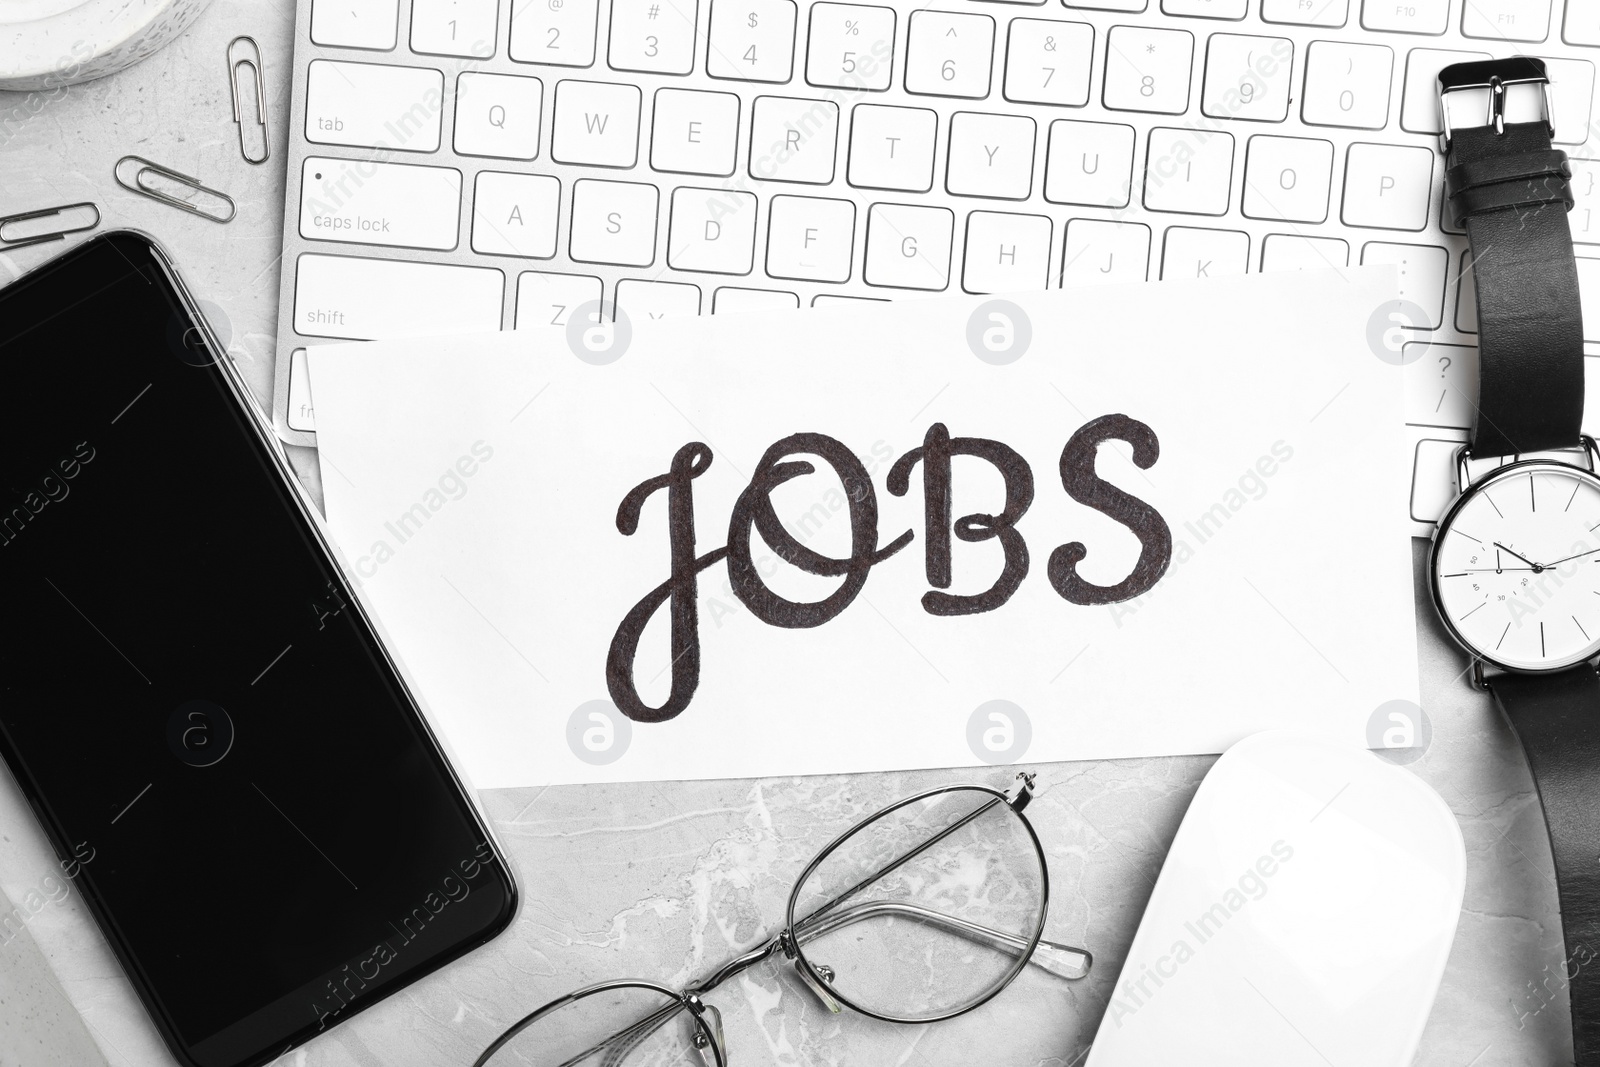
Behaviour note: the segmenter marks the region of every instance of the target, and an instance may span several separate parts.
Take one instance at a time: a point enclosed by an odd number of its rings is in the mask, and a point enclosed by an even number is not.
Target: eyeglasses
[[[785,927],[770,939],[681,990],[642,980],[607,981],[578,989],[531,1012],[501,1034],[473,1065],[519,1063],[547,1067],[727,1067],[720,1012],[701,998],[726,980],[782,952],[807,988],[832,1013],[847,1007],[873,1018],[898,1023],[933,1023],[968,1013],[997,995],[1030,965],[1064,980],[1086,977],[1093,961],[1088,951],[1041,939],[1050,895],[1045,855],[1024,809],[1032,798],[1033,774],[1020,774],[1009,793],[977,785],[937,788],[900,800],[866,818],[832,841],[803,870],[789,896]]]

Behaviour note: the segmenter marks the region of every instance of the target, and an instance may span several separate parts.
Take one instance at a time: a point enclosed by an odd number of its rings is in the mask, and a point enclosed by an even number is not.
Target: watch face
[[[1441,523],[1432,548],[1433,595],[1444,621],[1459,642],[1490,663],[1510,670],[1535,671],[1555,669],[1584,661],[1600,651],[1600,479],[1583,470],[1560,463],[1536,461],[1514,464],[1496,471],[1461,497]]]

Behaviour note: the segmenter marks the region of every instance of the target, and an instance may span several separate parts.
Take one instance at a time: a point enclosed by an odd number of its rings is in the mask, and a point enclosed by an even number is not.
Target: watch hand
[[[1458,572],[1451,572],[1455,574],[1482,573],[1501,573],[1505,571],[1535,571],[1539,569],[1535,567],[1522,567],[1510,566],[1512,567],[1492,568],[1471,568]],[[1444,575],[1447,577],[1452,575]]]
[[[1568,561],[1598,552],[1600,552],[1600,548],[1597,548],[1569,556],[1550,564],[1543,565],[1546,569]]]
[[[1494,542],[1495,547],[1504,551],[1527,563],[1535,570],[1542,570],[1544,566],[1529,559],[1503,545],[1498,542]]]

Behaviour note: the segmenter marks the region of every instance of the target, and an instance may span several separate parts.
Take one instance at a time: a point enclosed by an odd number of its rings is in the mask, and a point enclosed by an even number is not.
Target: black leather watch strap
[[[1479,400],[1469,445],[1474,456],[1501,456],[1577,446],[1580,441],[1584,380],[1583,330],[1573,246],[1566,214],[1573,204],[1566,154],[1553,148],[1547,121],[1464,126],[1450,131],[1446,156],[1446,185],[1450,202],[1465,227],[1471,252],[1479,322]],[[1494,85],[1491,95],[1502,107],[1505,85],[1545,76],[1542,62],[1522,58],[1453,65],[1439,74],[1443,90]]]
[[[1551,674],[1509,674],[1492,677],[1488,684],[1499,706],[1522,744],[1545,814],[1555,866],[1565,950],[1576,1064],[1580,1067],[1600,1066],[1600,677],[1593,666],[1586,664]]]

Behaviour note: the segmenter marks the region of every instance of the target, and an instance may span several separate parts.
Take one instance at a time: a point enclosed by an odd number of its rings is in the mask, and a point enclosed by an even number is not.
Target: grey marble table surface
[[[525,897],[515,925],[495,942],[289,1054],[282,1062],[320,1067],[468,1063],[499,1029],[530,1008],[585,982],[619,975],[685,982],[774,930],[791,882],[814,849],[873,807],[931,783],[975,780],[1004,784],[1009,771],[968,769],[840,777],[495,790],[482,797],[516,865]],[[231,119],[224,51],[234,35],[251,33],[263,48],[274,130],[287,124],[293,9],[288,0],[218,0],[185,35],[162,52],[122,74],[52,93],[0,93],[0,215],[87,199],[100,205],[104,227],[131,225],[164,242],[264,406],[270,397],[284,185],[279,167],[244,163]],[[1040,797],[1029,810],[1047,851],[1054,886],[1046,937],[1091,948],[1098,960],[1092,977],[1074,985],[1025,976],[1001,997],[961,1020],[929,1026],[899,1026],[822,1013],[793,976],[771,963],[718,990],[734,1064],[1070,1066],[1082,1061],[1112,994],[1125,953],[1184,810],[1213,756],[1038,765]],[[1468,854],[1466,897],[1450,962],[1416,1061],[1429,1067],[1521,1067],[1572,1062],[1555,888],[1542,815],[1520,752],[1488,701],[1460,678],[1464,663],[1437,627],[1420,578],[1424,545],[1415,541],[1423,704],[1433,723],[1432,747],[1410,769],[1438,790],[1460,820]],[[75,893],[31,913],[28,931],[111,1065],[172,1063]],[[234,196],[239,216],[222,227],[131,195],[112,182],[112,164],[128,153],[149,157]],[[11,780],[0,776],[0,890],[13,901],[25,900],[56,864]],[[58,245],[0,254],[0,284],[59,252]],[[172,479],[182,490],[182,427],[174,427]],[[1281,1063],[1318,1063],[1287,1036]],[[317,490],[314,456],[293,456],[308,485]],[[0,969],[11,975],[24,967],[2,945]],[[0,997],[0,1036],[8,1029],[11,999]],[[1196,692],[1197,708],[1229,694]],[[186,891],[176,871],[172,894]]]

